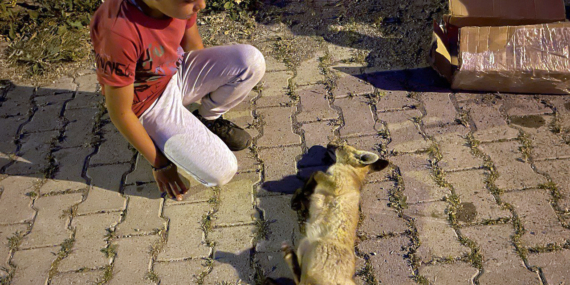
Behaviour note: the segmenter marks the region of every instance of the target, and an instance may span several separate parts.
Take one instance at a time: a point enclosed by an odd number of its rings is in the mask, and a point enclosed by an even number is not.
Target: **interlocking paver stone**
[[[214,255],[214,259],[213,270],[204,279],[204,284],[218,284],[222,282],[235,282],[239,280],[245,283],[251,283],[253,275],[253,271],[250,262],[250,251],[252,247],[252,241],[256,227],[252,226],[248,226],[221,228],[213,230],[210,235],[216,243]]]
[[[502,140],[512,140],[518,137],[520,132],[516,129],[508,126],[500,126],[496,127],[492,127],[487,129],[479,130],[479,129],[474,133],[474,137],[477,141],[482,142],[492,142]]]
[[[82,194],[68,194],[64,195],[60,195],[41,197],[35,200],[34,207],[38,211],[30,233],[24,237],[21,248],[25,248],[51,246],[60,244],[66,239],[71,237],[71,232],[67,228],[70,218],[69,212],[71,207],[81,202],[82,198]]]
[[[91,185],[86,199],[78,206],[78,214],[86,214],[100,212],[115,211],[119,211],[125,208],[126,199],[119,193],[121,178],[124,173],[130,169],[130,164],[120,164],[116,165],[108,165],[89,168],[87,173],[92,179]]]
[[[235,155],[238,161],[238,169],[237,173],[241,173],[254,172],[259,170],[260,166],[260,164],[255,155],[251,150],[252,149],[246,149],[238,152],[234,152]]]
[[[39,176],[43,176],[43,172],[48,166],[50,162],[46,159],[50,151],[50,145],[53,139],[54,139],[59,135],[59,131],[49,131],[46,132],[26,134],[22,139],[22,144],[20,149],[17,154],[18,158],[15,163],[8,167],[6,173],[10,175],[25,174],[35,174]]]
[[[430,284],[474,284],[474,279],[479,272],[479,270],[465,263],[456,263],[452,264],[445,264],[431,265],[420,267],[419,274],[424,277],[427,278]]]
[[[90,108],[97,108],[103,104],[104,100],[104,96],[98,93],[91,91],[78,91],[74,99],[70,101],[66,105],[66,112],[73,109]]]
[[[318,54],[308,60],[307,60],[300,63],[296,70],[297,72],[295,79],[295,83],[299,86],[303,86],[313,84],[315,84],[324,80],[324,77],[321,71],[319,66],[320,62],[319,58],[322,57],[322,54]]]
[[[97,282],[103,279],[103,271],[99,270],[94,271],[80,272],[75,272],[65,273],[59,274],[51,278],[50,285],[63,285],[78,284],[76,285],[83,284],[97,284]]]
[[[418,232],[418,236],[421,244],[417,250],[417,256],[424,262],[428,262],[437,257],[442,258],[450,257],[457,258],[469,252],[468,248],[460,244],[457,234],[449,224],[446,212],[448,205],[446,202],[434,202],[430,203],[425,203],[409,205],[409,208],[404,210],[404,214],[414,218],[414,223]]]
[[[66,192],[88,189],[88,185],[84,182],[80,182],[65,180],[47,179],[41,187],[39,191],[40,195],[49,194],[61,193]]]
[[[407,261],[405,259],[406,252],[404,248],[408,247],[412,241],[407,237],[403,236],[401,237],[397,237],[375,240],[368,240],[364,241],[358,245],[359,250],[364,253],[369,255],[370,262],[373,268],[373,275],[383,284],[415,284],[412,278],[413,272]]]
[[[199,276],[203,272],[207,269],[204,265],[204,261],[200,259],[192,259],[188,260],[173,262],[155,262],[154,265],[153,270],[158,276],[160,278],[161,284],[175,285],[179,285],[196,284]]]
[[[257,110],[263,121],[263,136],[257,140],[257,145],[260,147],[269,147],[293,145],[302,143],[301,142],[300,136],[293,132],[291,115],[292,117],[291,108],[284,107],[286,108],[268,108]]]
[[[458,114],[450,98],[451,94],[449,93],[437,93],[431,92],[422,94],[421,97],[426,114],[422,119],[424,127],[428,133],[435,132],[442,129],[453,129],[448,127],[458,124],[454,121],[458,118]]]
[[[218,211],[216,215],[215,225],[225,225],[240,224],[253,223],[253,218],[256,212],[253,206],[253,196],[254,192],[253,185],[260,180],[259,174],[255,173],[250,173],[246,174],[237,174],[228,184],[221,186],[220,197],[221,202],[220,202]]]
[[[5,100],[0,107],[0,117],[10,117],[12,116],[23,117],[27,115],[32,105],[30,103],[30,99],[33,93],[33,88],[25,86],[16,86],[6,94]]]
[[[25,125],[22,130],[24,132],[36,132],[45,131],[56,130],[60,129],[63,125],[63,120],[59,117],[63,107],[63,102],[58,104],[42,106],[39,106],[37,111],[34,114],[30,122]]]
[[[550,176],[552,180],[556,185],[562,196],[558,203],[562,210],[566,211],[570,211],[570,160],[550,160],[548,161],[541,161],[535,162],[535,166],[540,173],[545,173]]]
[[[256,246],[256,250],[259,252],[264,252],[279,251],[281,247],[282,242],[286,241],[290,244],[296,244],[300,238],[300,234],[297,219],[297,215],[290,207],[291,199],[291,195],[284,195],[280,196],[270,196],[257,198],[258,208],[264,211],[264,217],[266,222],[268,222],[268,227],[269,231],[266,239],[259,239]]]
[[[265,180],[258,194],[259,195],[263,195],[285,193],[293,193],[297,187],[301,186],[301,184],[295,176],[297,171],[295,166],[296,164],[296,157],[303,153],[299,147],[285,147],[283,148],[274,148],[259,151],[259,155],[264,165],[264,176]]]
[[[261,97],[256,100],[257,107],[275,107],[290,103],[291,99],[288,94],[289,79],[293,77],[293,73],[289,71],[279,71],[277,72],[273,72],[267,73],[262,80],[263,87],[261,93]]]
[[[55,159],[56,163],[58,167],[57,171],[54,175],[54,179],[65,180],[80,182],[85,182],[85,180],[82,176],[84,166],[86,159],[93,151],[91,148],[75,148],[71,149],[62,149],[52,153]]]
[[[296,116],[298,122],[311,122],[334,119],[338,117],[336,111],[329,107],[328,99],[326,97],[327,94],[324,85],[318,84],[320,85],[314,85],[308,88],[298,92],[297,96],[298,94],[300,100],[301,110]]]
[[[156,188],[155,184],[146,184],[142,185],[134,185],[126,187],[125,191],[125,195],[128,199],[127,206],[127,211],[124,220],[117,227],[116,233],[120,236],[129,235],[142,235],[156,232],[166,227],[166,221],[160,217],[162,210],[164,199],[161,198],[161,193]]]
[[[506,190],[522,189],[531,187],[535,187],[541,184],[546,183],[546,179],[542,176],[534,172],[530,164],[521,161],[522,155],[519,151],[520,143],[513,141],[507,141],[480,145],[480,149],[491,158],[499,174],[499,176],[495,182],[495,185],[501,189]]]
[[[10,257],[10,247],[9,238],[16,237],[20,235],[23,235],[27,232],[28,228],[26,225],[20,224],[15,225],[0,226],[0,268],[10,268],[8,261]],[[0,270],[0,278],[6,276],[7,272]]]
[[[482,131],[496,127],[507,126],[507,120],[503,115],[500,110],[501,106],[500,104],[491,104],[493,103],[482,104],[479,102],[468,102],[464,103],[460,103],[460,108],[468,112],[476,127],[478,131]]]
[[[99,85],[97,80],[97,76],[95,72],[95,70],[91,70],[85,74],[81,74],[75,78],[75,82],[78,86],[77,91],[82,92],[93,92],[97,90]]]
[[[381,198],[379,197],[388,198],[385,188],[393,187],[393,183],[389,182],[386,182],[381,184],[372,183],[366,184],[361,193],[361,211],[364,217],[361,225],[359,229],[361,231],[366,235],[378,236],[389,233],[404,233],[408,228],[404,219],[399,217],[396,210],[388,206],[390,200]]]
[[[31,204],[32,200],[25,194],[34,191],[36,186],[39,182],[39,179],[22,176],[10,176],[0,182],[0,190],[2,190],[0,198],[0,224],[22,223],[30,220],[34,218],[36,211],[31,208]]]
[[[11,118],[3,118],[0,122],[0,137],[3,138],[0,144],[0,153],[8,154],[16,151],[16,146],[15,141],[19,126],[23,123],[22,119],[13,117]],[[2,161],[0,163],[2,166],[8,161]]]
[[[46,96],[53,95],[59,93],[63,93],[67,92],[74,91],[77,89],[77,84],[73,83],[74,79],[70,77],[63,77],[56,80],[50,84],[37,89],[36,94],[38,96]]]
[[[20,103],[29,103],[31,98],[34,93],[35,86],[24,84],[19,84],[17,85],[13,85],[6,95],[6,99],[14,101]]]
[[[103,126],[103,141],[99,147],[97,154],[93,155],[90,160],[90,165],[101,164],[107,164],[124,162],[128,162],[132,160],[133,156],[133,152],[129,148],[129,144],[118,130],[111,124],[106,124],[108,125]]]
[[[570,250],[566,250],[556,251],[548,253],[532,254],[527,255],[528,262],[530,266],[535,266],[540,267],[543,275],[548,283],[549,284],[563,284],[569,280],[570,280]]]
[[[527,190],[505,193],[502,197],[503,201],[512,205],[521,221],[526,233],[522,236],[521,240],[524,246],[532,247],[554,243],[559,244],[563,244],[570,240],[570,229],[563,228],[556,214],[550,203],[551,197],[547,190]]]
[[[373,134],[377,133],[374,119],[368,100],[363,97],[356,97],[354,98],[348,98],[335,101],[334,105],[341,108],[344,121],[344,125],[340,130],[341,136],[351,136]]]
[[[151,268],[151,256],[150,249],[152,245],[158,241],[158,236],[151,235],[149,236],[135,237],[118,239],[114,244],[118,245],[117,250],[117,254],[114,261],[113,270],[113,278],[106,284],[157,284],[145,277]]]
[[[390,142],[388,145],[388,149],[398,152],[414,152],[429,147],[429,142],[424,139],[417,127],[412,121],[412,119],[421,117],[421,112],[417,110],[404,110],[406,111],[401,111],[378,113],[378,119],[386,124],[390,135]]]
[[[434,182],[431,171],[428,166],[428,161],[429,157],[426,155],[412,154],[399,155],[389,159],[395,166],[399,167],[404,183],[403,188],[403,192],[407,197],[407,202],[412,204],[420,202],[425,202],[441,200],[442,198],[451,193],[449,189],[441,187]]]
[[[503,109],[505,113],[509,116],[519,116],[536,115],[551,114],[553,111],[549,108],[542,104],[541,104],[539,100],[530,96],[523,96],[515,94],[503,94],[504,103],[503,104]]]
[[[128,171],[130,170],[131,164],[120,164],[108,165],[93,167],[88,168],[87,172],[87,176],[91,179],[91,185],[105,189],[114,192],[118,192],[120,188],[122,176]]]
[[[408,91],[394,90],[388,91],[383,91],[383,96],[380,97],[377,104],[377,110],[381,112],[394,111],[398,111],[406,109],[415,109],[419,105],[419,101],[408,96],[409,92]]]
[[[484,162],[482,158],[474,156],[471,152],[471,149],[466,145],[467,141],[462,134],[453,132],[435,138],[440,152],[443,158],[437,163],[444,171],[450,171],[464,169],[478,168],[482,166]]]
[[[542,160],[547,159],[566,158],[570,157],[570,145],[564,142],[562,135],[553,133],[550,129],[551,127],[550,122],[554,119],[549,116],[542,116],[545,122],[543,126],[536,128],[531,128],[517,125],[517,127],[524,131],[524,133],[528,135],[533,147],[532,152],[532,156],[536,159]]]
[[[73,90],[68,92],[64,92],[58,93],[52,95],[40,96],[34,98],[34,102],[40,107],[59,104],[61,108],[62,106],[63,108],[63,103],[72,99],[74,94]]]
[[[43,248],[15,251],[12,261],[16,267],[15,273],[13,278],[11,284],[16,285],[29,285],[46,284],[49,276],[49,271],[53,262],[56,258],[55,253],[59,252],[59,247],[45,247]]]
[[[333,96],[337,99],[353,96],[371,94],[374,92],[374,87],[369,83],[355,76],[349,75],[342,75],[336,79],[335,87],[332,91]]]
[[[207,203],[201,203],[199,204],[193,204],[175,205],[164,207],[163,217],[169,219],[169,226],[167,242],[162,252],[158,256],[158,261],[180,260],[193,257],[193,258],[206,257],[210,252],[210,248],[206,246],[203,239],[204,233],[201,227],[201,223],[203,216],[207,214],[211,209],[211,205]]]
[[[512,225],[492,225],[490,226],[476,226],[461,229],[462,234],[473,241],[479,246],[483,260],[483,273],[479,279],[480,284],[503,284],[505,280],[509,280],[509,284],[541,284],[537,274],[527,269],[521,259],[516,252],[511,239],[514,232]]]
[[[84,108],[82,109],[66,110],[64,114],[65,118],[70,122],[65,126],[64,140],[60,143],[61,147],[69,148],[70,147],[86,147],[91,144],[93,137],[92,129],[95,122],[95,119],[99,112],[99,110],[95,108]]]
[[[459,209],[456,215],[458,223],[462,224],[467,223],[479,223],[488,220],[495,220],[501,218],[512,217],[511,213],[507,210],[502,208],[498,205],[496,200],[487,188],[485,183],[486,177],[486,173],[482,170],[464,171],[447,173],[445,177],[446,181],[452,185],[456,193],[459,197],[463,207]]]
[[[101,249],[107,247],[106,237],[108,230],[114,227],[121,219],[120,213],[103,213],[98,214],[74,217],[71,225],[75,230],[75,239],[72,250],[67,257],[60,261],[58,268],[59,272],[75,271],[83,268],[87,268],[91,269],[100,268],[110,263],[110,258],[106,258]]]
[[[140,154],[138,154],[136,159],[134,172],[127,174],[125,181],[126,184],[140,183],[144,183],[155,182],[155,180],[152,173],[152,169],[150,165],[146,159]]]
[[[333,137],[333,132],[334,126],[331,125],[330,122],[318,122],[314,123],[307,123],[302,125],[302,129],[304,133],[305,145],[309,148],[316,146],[321,146],[325,147],[331,141]]]
[[[483,96],[485,96],[485,95],[478,93],[466,93],[460,92],[462,93],[457,93],[453,95],[456,97],[457,102],[472,101],[479,99]],[[467,90],[466,92],[468,92]]]

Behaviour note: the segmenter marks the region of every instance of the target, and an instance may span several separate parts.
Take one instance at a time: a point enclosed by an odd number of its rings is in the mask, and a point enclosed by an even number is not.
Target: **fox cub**
[[[374,153],[358,150],[346,144],[336,145],[331,144],[327,147],[336,157],[336,162],[328,168],[327,172],[318,171],[312,175],[302,188],[298,189],[292,198],[292,209],[308,215],[305,227],[306,236],[302,239],[296,252],[286,244],[283,245],[284,258],[293,271],[296,284],[307,285],[334,285],[355,284],[353,279],[355,272],[355,256],[354,249],[359,213],[360,194],[366,176],[369,172],[382,170],[388,166],[389,162],[381,159]]]

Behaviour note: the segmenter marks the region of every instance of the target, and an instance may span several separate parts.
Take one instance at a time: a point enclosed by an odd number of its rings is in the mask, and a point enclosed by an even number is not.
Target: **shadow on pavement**
[[[104,98],[99,93],[76,90],[76,84],[70,80],[49,88],[35,88],[31,86],[17,86],[8,81],[3,81],[0,87],[0,172],[11,177],[48,178],[36,194],[47,195],[65,192],[79,192],[95,188],[123,194],[128,188],[128,194],[153,199],[161,198],[149,191],[136,191],[154,182],[150,166],[144,159],[137,159],[137,155],[111,122],[103,106]],[[140,164],[135,172],[135,164]],[[33,193],[33,188],[26,190]]]
[[[313,172],[319,171],[326,171],[334,162],[327,153],[327,149],[323,146],[315,145],[309,149],[307,153],[303,155],[297,164],[298,173],[295,175],[287,176],[277,181],[267,181],[262,184],[263,189],[269,192],[285,194],[293,194],[295,190],[302,186],[303,182],[308,179]]]

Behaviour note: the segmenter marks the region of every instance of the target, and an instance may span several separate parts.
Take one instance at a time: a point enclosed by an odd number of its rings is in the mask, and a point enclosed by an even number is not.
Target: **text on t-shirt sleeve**
[[[97,66],[97,74],[102,84],[111,86],[120,87],[132,84],[135,80],[135,71],[138,58],[138,54],[137,49],[133,41],[112,31],[108,31],[105,35],[102,35],[95,51],[96,62]]]

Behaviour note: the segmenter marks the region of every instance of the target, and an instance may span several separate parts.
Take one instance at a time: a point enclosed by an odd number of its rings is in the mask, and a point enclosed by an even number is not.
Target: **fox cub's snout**
[[[318,171],[312,175],[302,188],[298,189],[293,196],[291,207],[300,212],[302,216],[306,216],[305,231],[306,236],[302,239],[296,251],[285,245],[283,249],[286,261],[293,271],[296,284],[354,284],[353,277],[355,273],[355,263],[354,246],[359,215],[360,192],[368,173],[381,170],[389,166],[389,162],[380,158],[374,153],[356,149],[346,144],[329,144],[326,149],[335,162],[326,172]]]

